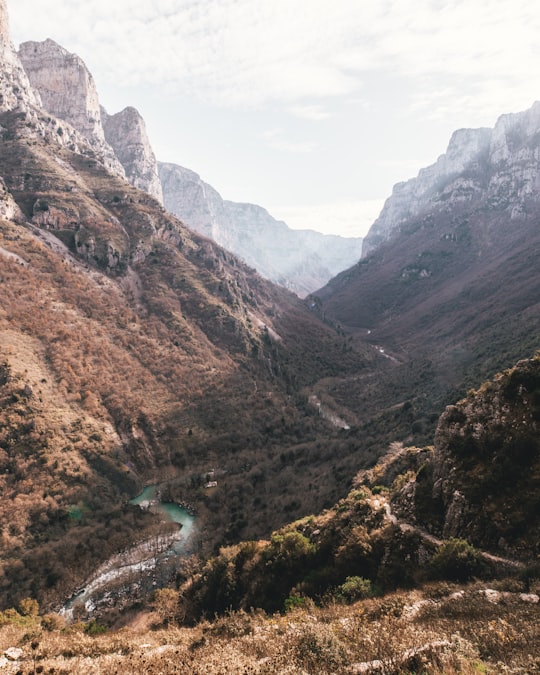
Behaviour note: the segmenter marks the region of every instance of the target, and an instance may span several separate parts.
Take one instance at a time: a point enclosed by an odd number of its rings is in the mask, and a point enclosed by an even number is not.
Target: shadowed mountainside
[[[538,155],[540,124],[539,103],[529,110],[515,115],[503,115],[494,130],[464,130],[453,135],[448,152],[431,167],[420,172],[419,177],[396,187],[367,239],[369,253],[354,266],[336,277],[311,299],[325,319],[340,323],[346,332],[369,340],[394,365],[383,378],[377,394],[384,405],[413,405],[413,424],[428,428],[435,420],[433,412],[464,394],[469,386],[477,386],[487,377],[534,352],[540,345],[540,278],[537,272],[540,264],[540,201],[536,187],[540,178]],[[337,403],[348,400],[352,409],[364,409],[367,380],[353,377],[329,394]]]

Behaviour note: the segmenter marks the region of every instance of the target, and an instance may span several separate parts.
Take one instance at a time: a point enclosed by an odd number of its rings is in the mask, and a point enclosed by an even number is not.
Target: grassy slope
[[[18,619],[19,627],[12,622],[0,629],[0,653],[10,647],[20,647],[23,653],[21,661],[12,664],[12,672],[31,672],[34,665],[44,671],[80,675],[91,672],[97,675],[111,675],[118,672],[189,675],[297,674],[322,675],[333,673],[380,672],[360,669],[374,660],[382,663],[386,673],[423,673],[427,675],[488,675],[532,673],[539,669],[538,635],[540,605],[521,601],[516,584],[498,587],[507,591],[503,599],[496,603],[488,599],[481,584],[464,587],[438,584],[419,591],[395,593],[382,598],[360,601],[350,605],[336,604],[323,608],[309,607],[283,615],[235,612],[212,622],[203,622],[192,628],[147,629],[152,620],[159,623],[159,615],[138,617],[131,627],[95,636],[85,633],[81,624],[68,630],[44,630],[35,618]]]

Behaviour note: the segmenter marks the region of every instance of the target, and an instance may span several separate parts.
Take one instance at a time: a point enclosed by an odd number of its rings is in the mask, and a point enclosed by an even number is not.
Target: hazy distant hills
[[[233,252],[259,271],[265,277],[292,290],[302,297],[319,288],[339,272],[358,261],[362,251],[362,239],[325,235],[309,230],[291,230],[284,222],[276,220],[260,206],[223,200],[217,191],[205,182],[194,172],[174,164],[159,163],[159,171],[166,208],[191,227]]]

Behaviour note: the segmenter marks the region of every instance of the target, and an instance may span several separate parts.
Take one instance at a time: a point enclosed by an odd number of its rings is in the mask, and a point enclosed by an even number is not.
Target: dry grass
[[[25,657],[4,672],[111,675],[121,673],[212,675],[242,675],[360,673],[447,675],[507,674],[524,675],[540,671],[540,605],[523,601],[518,593],[509,593],[499,602],[489,601],[483,589],[473,585],[449,596],[442,587],[439,598],[432,587],[426,592],[399,593],[350,605],[308,606],[283,615],[268,616],[261,612],[233,612],[212,622],[203,622],[192,628],[176,627],[142,632],[135,627],[144,623],[139,616],[129,627],[95,636],[87,635],[81,625],[62,630],[44,631],[37,622],[23,626],[5,625],[0,629],[0,654],[9,647],[22,647]],[[420,603],[420,611],[410,613]]]

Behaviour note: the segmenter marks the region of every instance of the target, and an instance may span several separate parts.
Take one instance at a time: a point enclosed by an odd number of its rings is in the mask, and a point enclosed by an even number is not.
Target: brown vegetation
[[[344,605],[331,602],[320,608],[310,605],[282,614],[266,615],[261,612],[230,612],[218,619],[203,622],[191,628],[175,626],[145,629],[142,615],[133,620],[132,627],[106,631],[96,622],[65,627],[51,615],[43,617],[22,615],[14,610],[0,614],[0,655],[8,648],[20,648],[22,652],[18,661],[6,666],[6,672],[107,675],[120,672],[139,673],[175,673],[179,675],[258,674],[262,675],[306,673],[310,675],[360,673],[398,675],[417,673],[427,675],[489,675],[534,673],[540,666],[539,637],[540,606],[524,599],[515,584],[510,591],[485,591],[485,587],[478,584],[465,587],[434,585],[408,593],[403,592]],[[160,621],[156,614],[146,619]]]
[[[216,542],[235,542],[243,536],[261,536],[293,517],[331,503],[346,490],[345,480],[358,469],[357,443],[332,430],[308,405],[304,388],[320,377],[343,372],[365,361],[362,350],[343,352],[344,338],[309,313],[298,299],[266,282],[230,254],[188,230],[149,197],[107,173],[96,161],[50,145],[50,141],[32,135],[31,120],[7,112],[0,120],[5,131],[0,148],[0,173],[26,216],[27,223],[0,222],[0,247],[10,254],[0,257],[0,361],[4,374],[0,379],[0,479],[3,493],[1,554],[3,606],[29,593],[50,604],[74,591],[99,560],[145,535],[137,531],[156,524],[125,504],[147,481],[168,482],[172,498],[197,505],[200,515],[200,544],[210,550]],[[220,475],[220,488],[212,493],[205,492],[201,477],[214,466]],[[299,482],[305,487],[300,498],[282,499],[285,492],[294,493]],[[336,458],[341,465],[323,481],[318,480]]]

